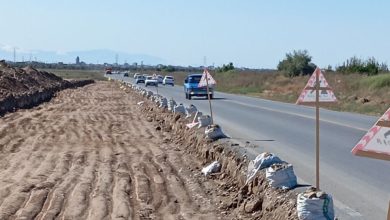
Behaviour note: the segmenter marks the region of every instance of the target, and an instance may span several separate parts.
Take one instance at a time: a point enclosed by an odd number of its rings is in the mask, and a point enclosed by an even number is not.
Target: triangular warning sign
[[[319,98],[319,102],[324,103],[328,103],[337,102],[337,99],[334,94],[332,90],[326,80],[321,70],[317,67],[315,71],[313,73],[306,85],[299,97],[296,103],[296,104],[300,104],[307,105],[315,104],[316,98],[316,89],[315,91],[316,83],[316,76],[318,73],[319,77],[320,89]]]
[[[363,156],[386,160],[390,160],[390,107],[384,114],[377,122],[356,145],[352,150],[353,155]]]
[[[216,83],[216,82],[208,71],[205,69],[202,76],[200,81],[199,82],[198,87],[206,87],[208,83],[209,86],[217,84]],[[206,79],[206,75],[207,77],[207,82]]]

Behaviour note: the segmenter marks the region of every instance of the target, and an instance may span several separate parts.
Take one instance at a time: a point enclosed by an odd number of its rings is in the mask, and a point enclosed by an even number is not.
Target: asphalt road
[[[386,219],[388,205],[390,198],[390,162],[354,156],[350,152],[353,147],[376,121],[377,117],[367,116],[359,114],[332,111],[320,109],[320,188],[332,195],[334,199],[336,215],[341,219]],[[233,139],[243,143],[248,140],[257,147],[248,147],[244,149],[251,158],[266,150],[275,153],[284,160],[294,165],[294,169],[301,183],[315,185],[315,112],[314,108],[242,96],[216,92],[215,98],[212,102],[215,123],[220,124],[225,132]],[[202,98],[186,101],[183,86],[172,87],[159,85],[158,93],[168,98],[174,98],[176,102],[187,105],[193,104],[205,114],[209,114],[208,101]],[[113,78],[133,83],[133,78],[114,75]],[[146,87],[154,92],[158,91],[154,87]]]

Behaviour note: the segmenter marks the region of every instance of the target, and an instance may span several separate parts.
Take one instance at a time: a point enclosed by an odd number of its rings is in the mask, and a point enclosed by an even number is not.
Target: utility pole
[[[115,56],[116,65],[118,65],[118,59],[119,57],[117,53]]]
[[[14,46],[13,51],[13,62],[16,63],[16,49]]]

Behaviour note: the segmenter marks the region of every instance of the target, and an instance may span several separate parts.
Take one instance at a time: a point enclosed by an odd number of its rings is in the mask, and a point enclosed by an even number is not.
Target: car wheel
[[[175,84],[172,84],[172,88],[174,85]]]

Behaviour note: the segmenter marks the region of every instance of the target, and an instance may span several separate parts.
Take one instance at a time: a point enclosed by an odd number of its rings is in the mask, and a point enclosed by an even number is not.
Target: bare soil
[[[73,90],[66,90],[58,93],[52,101],[30,110],[22,110],[7,115],[0,119],[0,219],[210,219],[217,219],[221,216],[215,204],[215,199],[207,193],[212,187],[202,183],[200,174],[192,172],[191,169],[199,169],[200,164],[197,160],[183,153],[178,145],[164,141],[166,134],[156,131],[137,108],[132,97],[127,95],[112,83],[98,83]]]
[[[58,91],[69,88],[74,88],[95,82],[92,80],[79,80],[67,81],[51,73],[44,71],[40,71],[29,66],[24,68],[16,68],[12,67],[2,60],[0,60],[0,116],[8,112],[11,112],[23,108],[30,108],[46,101],[49,101]]]
[[[223,149],[222,144],[205,141],[199,134],[183,129],[185,120],[178,116],[156,108],[153,104],[134,92],[120,90],[118,84],[110,82],[99,82],[80,88],[60,91],[52,100],[32,109],[13,112],[0,117],[0,219],[296,219],[295,194],[272,189],[266,183],[264,173],[260,173],[249,185],[242,185],[246,162],[234,153]],[[219,160],[222,164],[222,171],[209,177],[204,177],[200,172],[203,166],[213,160]],[[141,99],[146,101],[144,106],[136,105]]]

